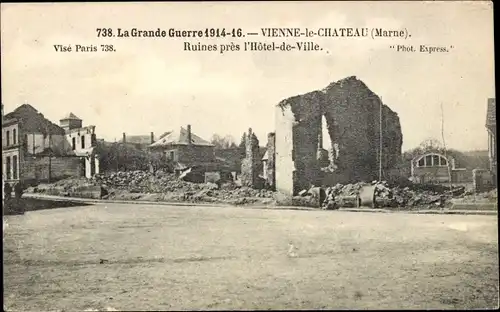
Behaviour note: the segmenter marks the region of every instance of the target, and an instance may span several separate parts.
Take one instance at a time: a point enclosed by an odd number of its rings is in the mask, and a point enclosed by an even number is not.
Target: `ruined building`
[[[276,189],[284,194],[293,195],[312,186],[327,185],[359,181],[370,181],[379,179],[380,137],[382,137],[382,173],[395,165],[401,155],[402,134],[398,115],[385,105],[381,105],[381,100],[361,81],[354,77],[349,77],[331,84],[323,90],[292,97],[282,101],[276,106],[276,135],[274,139],[275,149],[275,175],[272,179],[276,184]],[[332,147],[330,151],[323,150],[321,133],[323,115],[325,120]],[[380,120],[382,120],[382,136],[380,136]]]
[[[60,120],[60,126],[53,123],[29,104],[24,104],[4,116],[2,124],[2,155],[3,171],[6,175],[6,180],[10,183],[16,183],[35,184],[41,181],[48,181],[71,177],[77,177],[84,176],[88,178],[99,172],[99,161],[94,149],[96,143],[95,126],[82,127],[82,120],[71,113]]]
[[[260,167],[260,160],[261,162],[259,151],[259,141],[255,135],[250,128],[245,135],[245,157],[242,161],[241,168],[241,182],[243,186],[258,188],[259,186],[259,176],[260,172],[258,168]]]
[[[274,172],[275,168],[275,133],[268,133],[268,142],[266,146],[266,151],[262,159],[263,175],[265,182],[271,189],[275,189],[275,176]]]
[[[488,134],[488,151],[490,166],[489,170],[496,176],[497,172],[496,137],[496,98],[489,98],[487,104],[487,108],[486,127]]]
[[[175,163],[175,169],[181,171],[195,166],[204,167],[211,167],[215,162],[215,156],[214,145],[200,137],[191,131],[191,125],[187,125],[186,129],[182,127],[178,130],[169,131],[160,136],[158,140],[148,147],[153,151],[163,153],[167,159]]]

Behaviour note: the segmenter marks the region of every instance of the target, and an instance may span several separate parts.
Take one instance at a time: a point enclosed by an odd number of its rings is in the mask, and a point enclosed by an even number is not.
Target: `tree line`
[[[233,136],[229,135],[227,135],[223,136],[218,134],[214,134],[211,138],[210,143],[214,145],[216,149],[222,149],[241,148],[245,149],[245,139],[246,137],[245,132],[242,136],[239,144],[236,144],[236,142]]]

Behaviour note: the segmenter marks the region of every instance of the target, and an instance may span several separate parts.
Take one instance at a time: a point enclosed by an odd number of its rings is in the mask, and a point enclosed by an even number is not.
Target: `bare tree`
[[[243,133],[241,138],[240,143],[238,147],[239,148],[241,157],[243,157],[243,159],[246,155],[246,140],[247,134],[245,133],[247,132]]]
[[[237,146],[234,139],[231,135],[221,136],[217,134],[214,134],[211,139],[211,143],[217,148],[222,149],[234,148],[237,147]]]
[[[442,151],[444,148],[440,141],[434,138],[428,138],[421,142],[419,147],[423,150],[426,151],[430,151],[435,150]]]

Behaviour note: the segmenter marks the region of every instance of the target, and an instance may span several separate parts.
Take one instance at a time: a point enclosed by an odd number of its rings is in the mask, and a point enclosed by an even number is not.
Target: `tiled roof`
[[[42,133],[59,134],[64,135],[65,133],[64,129],[53,123],[45,117],[29,104],[23,104],[17,108],[12,112],[5,115],[4,118],[9,119],[13,118],[18,120],[22,125],[23,130],[27,133]]]
[[[188,131],[181,127],[179,131],[173,130],[175,131],[168,132],[161,136],[156,142],[151,145],[151,147],[157,147],[169,145],[189,145],[188,138]],[[206,141],[193,133],[191,133],[191,144],[197,146],[214,146],[207,141]]]
[[[496,126],[496,109],[495,98],[489,98],[488,100],[487,113],[486,122],[486,126]]]
[[[18,122],[19,121],[15,118],[11,118],[7,119],[5,117],[2,121],[2,126],[7,126]]]
[[[69,114],[59,120],[81,120],[81,119],[77,117],[77,116],[70,112]]]

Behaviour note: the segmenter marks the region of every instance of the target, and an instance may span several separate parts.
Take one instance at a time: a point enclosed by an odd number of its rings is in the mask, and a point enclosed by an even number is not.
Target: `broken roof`
[[[488,100],[487,109],[486,127],[492,126],[496,126],[496,109],[495,98],[489,98]]]
[[[149,146],[153,147],[158,147],[170,145],[189,145],[188,138],[188,131],[181,126],[180,130],[176,130],[168,132],[164,134],[154,143]],[[214,146],[214,145],[203,139],[191,132],[191,144],[197,146]]]

